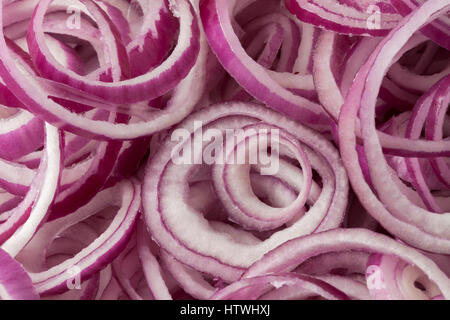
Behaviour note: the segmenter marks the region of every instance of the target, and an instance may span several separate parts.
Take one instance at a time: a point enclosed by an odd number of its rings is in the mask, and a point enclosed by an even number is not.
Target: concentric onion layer
[[[348,94],[340,114],[339,127],[340,151],[354,190],[365,207],[386,229],[412,245],[430,251],[446,254],[450,252],[449,224],[448,213],[438,214],[431,213],[411,198],[396,181],[397,177],[391,174],[383,153],[380,141],[377,136],[374,118],[376,94],[375,88],[379,88],[383,77],[392,60],[400,49],[413,34],[417,30],[429,20],[447,12],[448,4],[444,1],[430,1],[421,6],[418,10],[406,18],[385,38],[371,55],[358,74]],[[363,176],[362,171],[355,148],[355,119],[358,111],[360,112],[361,132],[367,168],[370,175],[370,180],[376,194],[370,188]],[[448,96],[448,85],[445,80],[441,81],[443,92],[435,96],[433,87],[418,103],[419,105],[427,98],[429,104],[445,102]],[[419,112],[412,116],[411,121],[418,116]],[[447,141],[441,140],[442,149]]]
[[[271,208],[260,201],[251,190],[249,183],[249,166],[226,160],[223,168],[213,168],[213,179],[219,198],[227,209],[234,205],[235,211],[230,213],[229,219],[236,222],[245,222],[244,229],[262,229],[250,221],[265,219],[270,216],[274,222],[278,219],[292,220],[294,214],[301,212],[300,207],[304,201],[304,194],[311,182],[309,163],[322,179],[321,191],[304,216],[295,216],[296,220],[283,230],[275,232],[265,240],[249,244],[231,239],[228,231],[219,232],[209,225],[205,217],[188,202],[189,194],[189,179],[200,165],[179,162],[173,158],[174,150],[181,149],[177,142],[168,137],[148,165],[144,182],[143,205],[147,224],[152,235],[159,245],[179,260],[200,270],[229,281],[237,279],[247,267],[267,252],[282,243],[301,234],[308,234],[337,227],[342,221],[347,203],[348,184],[345,171],[342,166],[339,156],[332,144],[315,132],[285,117],[257,105],[241,103],[231,103],[202,110],[192,115],[173,131],[175,134],[181,131],[186,133],[181,142],[181,146],[194,144],[192,159],[203,159],[208,143],[196,141],[198,134],[197,121],[201,121],[203,133],[213,128],[221,137],[226,129],[241,129],[253,124],[263,122],[258,127],[267,129],[276,128],[280,131],[280,140],[283,136],[294,150],[285,153],[299,159],[303,170],[280,160],[279,167],[273,174],[290,184],[289,172],[303,178],[300,185],[298,180],[293,182],[291,186],[299,192],[298,198],[288,207],[281,209]],[[227,182],[225,175],[234,174],[233,182]],[[234,143],[223,139],[219,146],[228,144]],[[191,227],[187,230],[181,220],[186,221]],[[267,225],[273,228],[287,222],[284,220],[276,225]],[[272,211],[282,213],[288,217],[280,216]],[[235,230],[239,234],[249,232]],[[239,207],[238,202],[246,207]]]

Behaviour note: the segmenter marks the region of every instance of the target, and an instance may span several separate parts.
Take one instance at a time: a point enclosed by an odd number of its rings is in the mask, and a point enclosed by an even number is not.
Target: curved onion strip
[[[267,240],[252,246],[231,241],[226,235],[213,230],[195,209],[190,207],[183,198],[186,193],[186,180],[194,165],[174,164],[171,157],[177,149],[177,143],[168,138],[147,166],[143,189],[143,204],[146,221],[152,235],[159,245],[176,258],[198,270],[205,271],[226,280],[236,279],[243,269],[259,258],[267,251],[295,236],[328,229],[338,226],[342,221],[348,189],[345,172],[341,166],[339,158],[332,145],[318,134],[277,113],[255,105],[239,103],[233,103],[202,110],[187,119],[176,129],[185,130],[188,135],[183,136],[182,143],[189,141],[195,129],[194,121],[202,121],[204,130],[222,118],[238,117],[232,125],[240,127],[255,121],[263,121],[273,126],[280,126],[312,150],[308,153],[308,157],[322,176],[326,185],[315,204],[304,217],[291,226],[274,234]],[[190,231],[180,228],[180,207],[185,219],[189,219],[191,227]],[[193,234],[202,234],[202,241],[194,241]],[[224,120],[223,126],[229,129],[230,123]],[[239,116],[244,125],[238,123]],[[216,249],[218,246],[223,248],[220,252]],[[236,252],[242,252],[236,256]]]
[[[7,160],[15,160],[37,149],[43,145],[45,134],[44,126],[42,121],[25,110],[19,110],[11,116],[7,117],[0,116],[0,158]]]
[[[323,281],[307,276],[295,274],[272,274],[274,275],[257,276],[259,277],[241,279],[215,293],[211,299],[216,300],[244,300],[257,299],[263,292],[265,286],[270,285],[277,288],[285,286],[291,286],[300,287],[305,289],[312,293],[312,295],[317,295],[329,300],[347,300],[348,298],[345,294]]]
[[[423,27],[421,30],[424,34],[437,43],[448,50],[450,50],[449,30],[448,29],[450,25],[450,18],[447,13],[446,17],[445,15],[432,22]],[[424,0],[392,0],[392,4],[401,15],[406,16],[419,6],[424,3]]]
[[[25,197],[19,205],[5,213],[8,217],[6,221],[0,225],[0,242],[4,244],[7,242],[7,247],[10,251],[12,255],[16,255],[25,244],[32,237],[39,225],[48,214],[48,209],[53,202],[60,175],[61,158],[60,149],[60,134],[57,129],[47,124],[46,127],[46,145],[43,158],[27,193]],[[17,229],[25,224],[27,225],[21,229]],[[31,213],[35,214],[30,218]]]
[[[432,107],[437,108],[448,105],[450,98],[450,76],[446,76],[439,81],[425,94],[419,99],[411,116],[407,129],[405,133],[406,137],[414,139],[420,138],[421,132],[425,122],[425,118],[430,112]],[[435,212],[444,212],[431,193],[421,169],[418,159],[412,158],[406,158],[405,160],[409,174],[412,179],[412,184],[419,194],[428,209]]]
[[[47,249],[46,264],[51,265],[58,264],[62,260],[64,260],[75,254],[84,247],[94,240],[98,236],[97,232],[86,223],[78,224],[62,233]],[[98,292],[99,288],[101,273],[97,273],[88,280],[82,283],[78,283],[75,279],[68,291],[58,295],[43,297],[47,300],[92,300]]]
[[[2,300],[36,300],[40,298],[29,276],[22,266],[6,252],[0,248],[0,296]]]
[[[268,229],[273,229],[291,220],[303,207],[309,195],[312,182],[312,170],[306,154],[300,145],[295,139],[295,137],[290,137],[283,129],[276,137],[272,137],[275,133],[270,130],[279,130],[278,127],[263,124],[261,125],[252,125],[244,127],[244,135],[237,137],[236,146],[233,139],[227,140],[224,150],[232,150],[229,154],[224,155],[219,152],[219,159],[224,156],[224,164],[215,164],[213,168],[213,180],[215,184],[215,189],[230,215],[230,219],[250,229],[256,229],[260,231]],[[240,166],[233,163],[233,159],[242,156],[242,149],[249,145],[248,153],[264,152],[264,144],[272,148],[272,155],[275,155],[275,145],[269,145],[275,142],[285,146],[290,149],[300,164],[303,174],[302,187],[296,200],[282,210],[268,206],[261,202],[254,194],[251,188],[250,179],[248,179],[249,184],[235,183],[242,180],[245,176],[245,166]],[[251,158],[251,154],[246,156]]]
[[[407,263],[414,265],[423,271],[428,278],[436,284],[444,296],[448,299],[450,292],[450,280],[437,266],[433,261],[418,251],[403,244],[387,237],[364,229],[336,229],[325,232],[298,238],[290,241],[271,251],[249,268],[247,272],[243,275],[243,278],[250,278],[264,274],[284,272],[291,270],[300,265],[309,259],[324,253],[333,252],[339,252],[353,250],[365,251],[397,256]]]
[[[209,0],[201,2],[200,11],[204,28],[210,45],[222,65],[237,81],[242,86],[252,95],[260,101],[270,106],[276,110],[288,115],[309,125],[322,125],[328,122],[327,117],[318,105],[304,98],[295,95],[282,87],[268,75],[264,68],[253,61],[246,53],[233,30],[230,18],[231,10],[230,6],[235,5],[237,1],[228,2],[224,0]]]
[[[60,139],[58,129],[46,123],[46,138],[45,155],[41,162],[46,168],[45,176],[41,178],[42,180],[42,186],[37,193],[37,198],[33,200],[34,202],[28,218],[18,231],[9,237],[10,238],[1,245],[3,249],[13,256],[17,255],[20,251],[34,235],[40,225],[48,215],[48,211],[54,199],[60,177],[61,168]],[[34,193],[31,189],[28,193]],[[33,183],[30,189],[34,188]],[[39,170],[37,175],[40,175]]]
[[[184,13],[180,16],[180,23],[181,29],[180,36],[180,40],[171,57],[165,61],[162,65],[147,74],[133,79],[110,83],[99,82],[81,78],[75,73],[71,74],[61,68],[46,49],[43,34],[40,30],[47,7],[53,0],[44,0],[39,2],[34,13],[31,26],[28,35],[30,52],[35,62],[39,61],[40,70],[45,72],[44,75],[53,79],[67,81],[68,84],[109,101],[125,103],[135,102],[155,98],[166,93],[174,87],[182,78],[188,74],[189,70],[194,63],[198,50],[198,28],[197,23],[190,7],[189,1],[181,0],[174,2],[174,10]],[[84,5],[89,5],[90,1],[85,1]],[[190,37],[185,36],[184,34],[190,34]],[[174,70],[178,71],[174,75]]]
[[[204,70],[203,71],[204,58],[198,58],[196,64],[187,77],[175,88],[172,99],[169,102],[166,110],[157,112],[150,121],[127,124],[115,124],[104,121],[94,121],[80,115],[76,115],[58,104],[48,100],[44,90],[41,90],[41,85],[37,80],[27,76],[22,73],[13,62],[7,49],[3,37],[0,41],[0,55],[2,58],[2,63],[0,63],[0,74],[7,85],[21,101],[31,110],[62,129],[98,139],[130,139],[149,135],[155,132],[166,128],[179,121],[187,115],[198,101],[202,92],[202,86],[194,81],[202,81]],[[2,27],[2,20],[0,20],[0,27]],[[176,69],[174,65],[172,68]]]
[[[150,241],[149,237],[146,230],[145,226],[141,220],[138,224],[137,237],[137,247],[139,256],[143,269],[143,271],[151,293],[155,300],[171,300],[172,297],[162,275],[161,267],[155,256],[153,254],[149,245]]]
[[[87,247],[73,257],[45,271],[41,270],[29,273],[38,291],[42,295],[58,294],[67,290],[67,282],[75,276],[69,270],[78,270],[81,281],[87,279],[112,261],[120,252],[130,237],[136,220],[140,202],[140,186],[132,182],[125,181],[112,190],[108,189],[100,192],[87,204],[68,216],[54,220],[44,225],[21,253],[20,259],[27,266],[42,267],[36,266],[36,262],[43,260],[42,254],[46,245],[50,242],[61,232],[77,222],[86,218],[100,210],[115,204],[119,205],[120,209],[107,229],[93,242]],[[114,196],[118,193],[119,199]]]
[[[426,3],[405,19],[383,40],[358,74],[343,106],[339,121],[339,136],[341,152],[354,189],[366,209],[388,230],[410,243],[420,248],[435,252],[450,253],[450,242],[445,236],[446,220],[445,215],[433,215],[411,204],[404,194],[397,188],[396,184],[390,184],[391,175],[384,175],[387,165],[382,154],[373,119],[375,94],[374,87],[380,87],[381,77],[385,74],[380,70],[386,70],[390,62],[396,53],[412,35],[414,31],[419,28],[432,17],[447,10],[445,1],[431,1]],[[354,158],[356,141],[354,133],[355,123],[355,114],[361,105],[362,109],[360,113],[364,147],[372,181],[382,202],[372,192],[362,176],[361,169],[357,162],[358,157]],[[368,81],[372,85],[369,91],[365,85]],[[392,44],[388,48],[387,43]],[[406,208],[411,209],[410,213]]]
[[[330,32],[325,31],[320,34],[318,45],[316,49],[316,60],[314,74],[314,80],[320,101],[330,115],[337,120],[341,109],[344,102],[344,98],[350,86],[352,85],[354,77],[368,56],[379,43],[380,39],[365,38],[358,43],[348,61],[343,77],[340,89],[331,70],[331,51],[335,42],[337,41],[337,36]],[[383,146],[383,150],[388,153],[406,156],[410,155],[422,157],[430,157],[440,154],[447,156],[450,154],[449,147],[446,142],[441,141],[437,143],[432,144],[423,140],[417,140],[407,139],[403,137],[391,136],[379,131],[378,134]],[[425,38],[415,35],[410,45],[401,49],[403,51],[425,40]],[[358,122],[356,127],[358,138],[360,135],[360,126]],[[384,84],[389,80],[384,79]]]
[[[194,270],[184,265],[171,256],[167,253],[163,251],[162,256],[163,262],[164,260],[164,265],[171,274],[178,282],[183,289],[188,293],[194,297],[198,299],[206,300],[211,298],[216,290],[216,289],[203,278],[201,273]]]
[[[136,246],[136,242],[133,238],[133,241],[130,241],[126,249],[123,250],[119,255],[113,262],[112,265],[113,271],[115,276],[119,282],[122,288],[126,293],[132,300],[143,300],[142,296],[136,291],[135,287],[132,282],[134,277],[140,272],[140,265]]]

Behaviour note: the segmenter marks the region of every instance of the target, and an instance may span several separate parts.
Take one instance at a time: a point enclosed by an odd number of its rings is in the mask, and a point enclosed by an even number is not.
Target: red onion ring
[[[373,79],[381,74],[374,75],[380,70],[376,64],[381,64],[379,56],[388,52],[392,56],[396,55],[391,46],[388,51],[386,44],[396,40],[396,51],[403,45],[416,29],[420,28],[432,16],[446,11],[445,3],[433,1],[425,4],[398,25],[390,35],[382,41],[358,75],[347,97],[340,115],[339,124],[339,131],[341,152],[354,189],[359,196],[365,208],[388,230],[402,239],[420,248],[434,252],[448,253],[444,229],[445,229],[445,218],[436,215],[428,215],[426,223],[423,218],[426,211],[418,208],[410,203],[394,184],[387,187],[387,181],[381,182],[380,172],[386,170],[385,160],[379,161],[379,143],[378,138],[368,137],[375,131],[372,118],[368,119],[373,115],[373,102],[370,103],[372,107],[368,107],[370,97],[365,96],[369,92],[361,84]],[[364,147],[372,181],[382,202],[377,199],[362,177],[359,164],[355,165],[355,159],[350,156],[355,153],[354,119],[352,115],[363,101],[361,117],[362,136],[364,140]],[[406,209],[411,209],[414,213],[409,212],[409,218],[400,213]],[[431,223],[440,219],[439,226],[432,227]],[[383,178],[391,179],[390,175]],[[422,19],[415,19],[418,15]],[[380,67],[386,70],[387,66]],[[390,202],[395,198],[394,203]]]
[[[450,300],[450,273],[449,224],[450,198],[449,35],[449,0],[339,1],[307,0],[100,0],[6,0],[0,7],[0,299],[83,300],[253,299],[257,300],[378,299]]]
[[[192,171],[192,165],[177,165],[172,162],[172,153],[177,144],[168,138],[149,163],[144,182],[143,206],[146,220],[152,235],[159,245],[176,258],[195,268],[226,280],[235,280],[242,270],[270,249],[291,238],[291,233],[296,235],[320,231],[335,227],[341,223],[346,205],[347,186],[345,173],[342,169],[339,158],[332,145],[318,134],[287,118],[258,106],[240,103],[235,103],[202,110],[190,117],[174,130],[185,130],[189,135],[182,141],[189,141],[194,125],[194,121],[202,121],[204,130],[208,129],[211,123],[213,128],[230,125],[225,119],[229,117],[238,116],[233,124],[239,127],[257,121],[263,121],[270,125],[281,126],[312,151],[307,154],[314,167],[323,177],[323,190],[309,214],[285,230],[275,234],[269,239],[255,247],[229,241],[223,235],[212,230],[201,216],[183,200],[186,189],[186,180]],[[196,234],[200,233],[209,239],[191,244],[189,235],[185,230],[181,231],[174,222],[174,211],[170,208],[182,207]],[[225,252],[233,252],[242,251],[241,255],[225,256],[205,244],[214,243],[229,247]],[[173,197],[175,185],[179,196]],[[169,194],[166,189],[173,189]],[[176,213],[177,221],[181,218]]]

